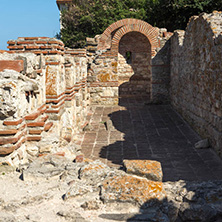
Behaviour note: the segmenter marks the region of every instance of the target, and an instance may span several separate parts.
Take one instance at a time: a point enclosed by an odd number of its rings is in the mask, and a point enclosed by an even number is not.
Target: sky
[[[59,32],[60,28],[59,15],[59,11],[55,0],[0,0],[0,50],[7,50],[7,40],[14,40],[20,37],[53,37]]]

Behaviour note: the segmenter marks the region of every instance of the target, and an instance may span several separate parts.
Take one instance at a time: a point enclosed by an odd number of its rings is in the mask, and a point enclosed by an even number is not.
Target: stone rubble
[[[209,148],[210,144],[208,139],[203,139],[205,140],[202,140],[196,143],[195,146],[196,149]]]
[[[117,176],[115,175],[110,178],[109,177],[103,181],[101,189],[101,197],[104,202],[109,202],[109,201],[113,202],[115,201],[126,202],[130,202],[136,204],[142,205],[147,203],[148,202],[152,203],[151,206],[153,203],[151,202],[162,202],[162,201],[165,197],[165,191],[164,191],[162,182],[160,182],[150,181],[144,178],[139,177],[130,175],[125,175]]]
[[[59,216],[64,217],[67,221],[78,222],[87,222],[79,213],[72,210],[73,211],[60,211],[56,214]]]
[[[215,221],[219,222],[222,218],[222,181],[192,182],[181,181],[171,182],[159,182],[150,180],[142,176],[134,175],[132,171],[128,174],[122,170],[114,169],[109,167],[98,160],[93,161],[85,158],[80,162],[76,162],[61,155],[57,154],[50,154],[40,157],[35,160],[26,167],[19,170],[22,172],[15,172],[11,166],[0,166],[0,180],[2,191],[0,194],[0,221],[34,221],[81,221],[86,222],[93,221],[161,221],[166,222],[205,221]],[[131,160],[134,164],[134,168],[136,171],[136,160]],[[140,166],[142,160],[138,160],[138,166]],[[148,160],[144,160],[145,166]],[[152,174],[152,165],[151,167],[151,176]]]
[[[158,28],[138,19],[124,19],[111,24],[102,34],[95,37],[86,39],[86,47],[82,49],[74,49],[66,48],[63,42],[55,38],[43,37],[20,37],[16,40],[7,41],[9,51],[0,51],[0,155],[9,155],[6,159],[0,157],[0,163],[7,163],[16,167],[20,164],[24,164],[29,159],[37,155],[37,150],[27,151],[27,142],[39,142],[39,153],[53,152],[55,144],[61,143],[65,147],[69,142],[80,144],[79,132],[92,130],[88,124],[90,105],[115,105],[127,99],[136,97],[143,98],[145,104],[161,104],[170,103],[198,132],[201,136],[209,140],[209,144],[220,156],[222,140],[221,128],[222,124],[221,111],[221,30],[222,12],[215,11],[210,14],[203,13],[198,16],[192,16],[185,31],[177,30],[172,34],[163,28]],[[113,131],[113,125],[109,120],[103,119],[107,131]],[[58,139],[54,142],[50,137]]]
[[[220,156],[222,152],[221,120],[221,51],[222,47],[221,26],[222,13],[216,11],[210,14],[203,14],[191,18],[186,31],[176,30],[170,41],[168,41],[173,34],[164,29],[159,29],[137,19],[125,19],[112,24],[102,35],[87,39],[86,49],[67,49],[60,40],[44,37],[20,37],[16,40],[8,41],[10,52],[0,52],[0,182],[1,186],[0,199],[0,221],[22,222],[27,221],[76,221],[80,222],[95,221],[161,221],[165,222],[206,221],[222,222],[222,181],[190,182],[180,180],[175,182],[162,182],[163,175],[160,162],[148,160],[124,160],[125,171],[114,169],[97,160],[85,159],[81,152],[79,131],[91,131],[91,127],[87,122],[90,104],[105,104],[113,105],[119,102],[119,97],[144,96],[148,102],[163,103],[171,101],[173,106],[182,114],[205,139],[194,145],[197,149],[206,148],[212,145]],[[101,120],[109,134],[114,128],[112,120]]]
[[[21,116],[25,116],[28,112],[28,108],[26,100],[25,92],[28,91],[33,91],[37,92],[39,87],[37,82],[29,80],[23,75],[15,71],[11,70],[4,70],[4,72],[0,72],[0,94],[1,98],[0,105],[0,119],[3,119],[11,117],[12,118],[18,118]]]

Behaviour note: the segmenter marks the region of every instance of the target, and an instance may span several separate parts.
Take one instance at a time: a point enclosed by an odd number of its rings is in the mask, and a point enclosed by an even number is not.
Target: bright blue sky
[[[55,0],[0,0],[0,50],[7,50],[7,41],[11,39],[16,39],[19,37],[34,37],[39,36],[54,37],[59,31],[59,25],[60,27],[59,18],[59,11]]]

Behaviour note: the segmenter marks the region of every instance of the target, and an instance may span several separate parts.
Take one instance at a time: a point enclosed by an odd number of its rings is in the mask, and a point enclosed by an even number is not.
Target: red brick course
[[[36,130],[35,129],[27,131],[30,133],[28,134],[37,134],[38,135],[42,133],[44,131],[42,130]]]
[[[38,112],[25,116],[25,120],[34,120],[41,114],[39,110]]]
[[[41,54],[64,54],[64,44],[60,40],[48,38],[49,37],[20,37],[16,40],[9,40],[7,43],[9,44],[8,48],[10,51],[10,53],[16,53],[14,52],[20,53],[29,52],[29,51],[38,55]]]
[[[26,126],[31,127],[44,127],[45,123],[46,122],[31,122],[26,124],[28,125]]]
[[[8,120],[7,122],[7,120],[2,123],[5,125],[9,125],[7,126],[12,125],[16,126],[22,123],[23,121],[23,119],[18,119],[20,120]]]
[[[42,137],[40,136],[28,136],[27,139],[27,141],[40,141]]]
[[[9,144],[13,144],[19,141],[19,140],[27,133],[23,131],[23,132],[18,135],[19,136],[13,137],[0,137],[0,145]]]
[[[15,145],[11,144],[7,145],[9,146],[4,147],[0,147],[0,151],[1,155],[6,155],[11,153],[15,150],[19,148],[26,140],[25,136],[24,138],[23,136]]]
[[[3,135],[14,135],[19,131],[16,129],[10,129],[6,130],[1,130],[0,132],[0,136]]]
[[[24,61],[22,60],[1,60],[0,63],[0,71],[3,71],[5,69],[9,69],[14,70],[18,72],[20,72],[24,70]]]

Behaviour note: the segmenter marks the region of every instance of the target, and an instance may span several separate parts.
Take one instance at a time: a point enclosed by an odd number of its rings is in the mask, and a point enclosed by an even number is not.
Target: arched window
[[[131,64],[132,62],[132,52],[128,51],[127,51],[125,55],[126,60],[128,64]]]

